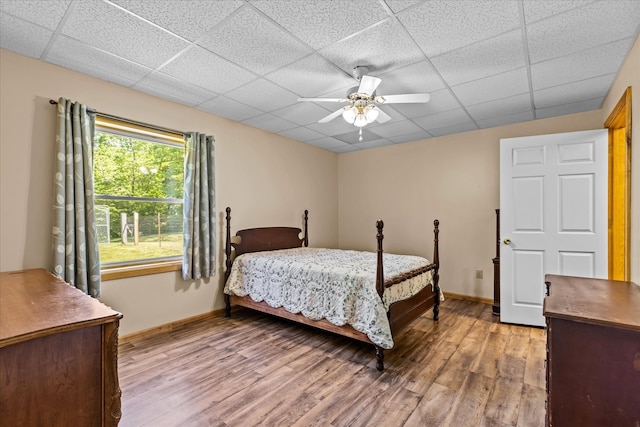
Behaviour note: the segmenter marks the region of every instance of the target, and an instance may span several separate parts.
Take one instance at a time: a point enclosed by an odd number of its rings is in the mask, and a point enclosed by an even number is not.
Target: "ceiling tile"
[[[604,97],[589,100],[585,100],[572,103],[544,108],[536,109],[536,118],[539,119],[564,115],[600,109],[604,100]]]
[[[522,68],[501,74],[451,87],[455,94],[463,105],[468,106],[483,102],[504,98],[528,92],[529,86],[526,69]]]
[[[355,145],[363,149],[376,148],[390,145],[394,144],[390,141],[386,139],[379,139],[377,140],[369,140],[371,141],[364,140],[361,142],[356,143]]]
[[[366,0],[331,1],[317,0],[298,1],[282,0],[255,0],[250,3],[263,12],[280,25],[295,35],[314,49],[319,49],[372,25],[388,17],[387,13],[379,3]]]
[[[545,60],[558,57],[628,37],[636,32],[640,18],[640,1],[636,0],[625,1],[621,0],[616,2],[604,1],[595,2],[583,7],[559,14],[527,26],[527,36],[530,55],[530,60],[532,64]]]
[[[56,30],[59,24],[69,7],[71,0],[49,0],[45,1],[39,0],[2,0],[0,3],[0,12],[7,13],[13,16],[46,28],[50,30]]]
[[[63,34],[94,46],[98,48],[154,69],[159,66],[183,49],[187,47],[188,43],[108,3],[101,2],[77,2],[68,20],[62,30]]]
[[[429,103],[411,104],[392,104],[394,109],[407,118],[413,118],[455,109],[461,107],[460,103],[451,92],[449,89],[443,89],[431,93]],[[389,106],[385,106],[384,110]]]
[[[378,76],[383,80],[378,88],[377,92],[383,95],[411,93],[429,93],[443,88],[444,84],[437,72],[430,63],[424,60],[401,68],[395,69]]]
[[[259,74],[267,73],[295,61],[312,52],[308,47],[300,42],[274,23],[249,7],[245,7],[216,27],[200,40],[198,44],[232,62]]]
[[[195,41],[238,8],[243,5],[243,1],[235,0],[216,1],[214,8],[210,0],[162,0],[162,7],[157,7],[156,3],[145,0],[109,0],[142,17],[190,41]]]
[[[434,66],[449,85],[455,85],[504,72],[525,66],[524,48],[521,30],[509,32],[493,38],[432,58],[432,62]]]
[[[124,86],[131,86],[153,71],[148,68],[92,47],[68,37],[60,35],[48,52],[46,59],[55,64],[81,72],[85,74],[93,75],[104,80],[117,83]],[[100,64],[100,67],[96,67],[95,64]]]
[[[424,2],[420,5],[399,13],[398,18],[405,26],[413,38],[427,56],[431,57],[490,38],[519,27],[520,23],[518,8],[518,2],[510,0],[506,1],[496,0],[492,1],[432,1]]]
[[[285,130],[290,129],[297,127],[296,124],[280,118],[271,114],[264,114],[243,121],[243,123],[247,124],[251,126],[277,133]]]
[[[350,144],[355,144],[359,142],[370,141],[382,139],[381,137],[367,127],[362,128],[358,128],[354,127],[356,129],[342,134],[332,136],[334,138]],[[362,141],[359,139],[362,138]]]
[[[478,129],[478,126],[472,121],[462,123],[443,127],[442,128],[430,129],[429,132],[436,137],[441,136],[466,132],[476,130]]]
[[[298,98],[295,94],[280,87],[271,82],[264,79],[258,79],[245,85],[226,94],[230,98],[263,111],[273,111],[289,105],[296,104]]]
[[[300,102],[272,112],[274,114],[299,125],[306,125],[314,123],[328,115],[333,111],[339,109],[339,106],[331,110],[323,108],[311,102]]]
[[[207,89],[214,92],[221,93],[240,87],[257,78],[256,75],[247,71],[240,67],[198,46],[194,46],[186,51],[160,69],[164,73],[172,76],[180,80],[184,80]]]
[[[303,97],[316,97],[338,89],[351,86],[355,86],[359,83],[353,78],[342,70],[331,63],[321,56],[315,54],[306,57],[298,61],[267,75],[268,79],[293,92]],[[340,96],[345,96],[342,92]]]
[[[486,119],[476,121],[480,128],[488,128],[500,126],[533,120],[533,111],[530,110],[528,111],[511,114],[504,115]]]
[[[247,119],[264,113],[257,109],[221,95],[213,99],[203,103],[197,106],[199,109],[213,113],[223,117],[238,121],[246,120]]]
[[[354,144],[345,144],[341,146],[332,147],[330,150],[336,153],[344,153],[357,151],[361,150],[361,148]]]
[[[466,107],[467,110],[473,119],[477,121],[490,119],[494,117],[499,117],[510,114],[531,111],[532,109],[531,97],[529,93],[522,94],[493,101],[477,104]]]
[[[305,141],[309,144],[322,148],[326,149],[330,149],[336,147],[342,147],[349,144],[344,143],[344,142],[334,138],[330,137],[324,137],[316,139]]]
[[[409,7],[419,3],[424,0],[386,0],[386,2],[390,8],[394,13],[397,13]]]
[[[413,119],[413,122],[430,133],[435,135],[432,129],[438,129],[454,125],[462,124],[472,121],[464,109],[459,109],[438,113],[416,118]]]
[[[132,87],[138,90],[186,105],[193,106],[200,104],[216,96],[216,93],[207,91],[201,88],[185,82],[180,81],[170,76],[157,72],[148,75]]]
[[[394,120],[380,125],[375,128],[375,133],[381,136],[386,138],[390,138],[395,136],[399,136],[407,134],[412,134],[419,133],[423,130],[410,120]]]
[[[537,109],[589,99],[605,97],[608,92],[615,77],[615,74],[610,74],[576,82],[537,91],[534,92],[534,102]]]
[[[324,137],[324,135],[318,132],[312,130],[305,127],[298,127],[280,132],[278,133],[282,135],[296,140],[303,141],[315,140]]]
[[[570,55],[531,65],[532,89],[537,90],[598,76],[617,72],[633,40],[627,39],[589,49]]]
[[[38,58],[42,55],[53,33],[53,32],[34,24],[27,22],[4,13],[0,13],[0,47],[6,49],[31,57]]]
[[[350,74],[355,66],[363,65],[368,66],[370,75],[377,76],[389,70],[414,63],[425,59],[422,53],[404,31],[400,30],[399,25],[394,19],[388,19],[382,23],[366,30],[354,36],[331,45],[319,51],[320,54]]]
[[[595,1],[596,0],[564,0],[560,1],[554,0],[523,0],[524,16],[526,23],[532,23],[559,13],[584,6]]]
[[[389,140],[396,144],[421,140],[428,139],[434,137],[429,132],[425,131],[418,132],[399,136],[394,136],[389,138]]]

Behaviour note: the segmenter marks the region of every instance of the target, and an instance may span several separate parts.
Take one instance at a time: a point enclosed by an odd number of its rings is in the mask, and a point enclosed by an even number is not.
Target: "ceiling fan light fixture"
[[[358,114],[357,114],[353,123],[356,127],[360,127],[360,128],[365,126],[370,122],[368,122],[365,114],[364,113],[360,113]]]
[[[345,107],[343,112],[342,115],[345,121],[350,124],[354,124],[354,122],[357,116],[358,112],[357,108],[353,106],[351,107]]]
[[[378,117],[379,113],[379,110],[373,105],[369,105],[365,108],[364,113],[367,123],[371,123],[375,121]]]

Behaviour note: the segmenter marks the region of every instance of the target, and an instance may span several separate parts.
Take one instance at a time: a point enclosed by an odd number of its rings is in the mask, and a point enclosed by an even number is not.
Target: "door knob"
[[[503,241],[504,244],[509,245],[511,244],[511,239],[509,238],[505,238]]]

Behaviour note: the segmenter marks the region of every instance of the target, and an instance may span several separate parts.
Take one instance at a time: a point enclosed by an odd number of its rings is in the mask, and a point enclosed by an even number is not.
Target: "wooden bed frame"
[[[385,289],[423,273],[433,270],[433,286],[428,286],[411,298],[394,303],[389,308],[388,313],[392,336],[433,307],[434,321],[439,319],[440,290],[439,285],[439,222],[436,218],[434,222],[434,241],[433,262],[427,266],[417,269],[388,281],[383,280],[383,221],[377,221],[377,260],[376,289],[381,298]],[[226,259],[225,284],[229,276],[233,262],[232,247],[235,251],[235,256],[247,253],[262,251],[294,248],[308,245],[308,210],[304,210],[304,237],[300,239],[301,229],[290,227],[268,227],[239,230],[235,235],[240,238],[238,242],[232,242],[230,229],[231,209],[226,207]],[[300,314],[293,314],[282,308],[274,308],[264,302],[256,302],[249,296],[241,297],[225,294],[225,317],[231,316],[231,304],[242,306],[331,332],[367,343],[373,344],[367,336],[348,325],[336,326],[324,319],[318,321],[309,319]],[[384,356],[382,347],[375,345],[376,355],[376,368],[381,372],[384,368]]]

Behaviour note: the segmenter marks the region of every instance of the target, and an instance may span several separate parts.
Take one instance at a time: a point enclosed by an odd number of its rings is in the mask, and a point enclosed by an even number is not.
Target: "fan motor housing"
[[[370,97],[366,94],[359,94],[358,92],[359,86],[355,86],[351,88],[349,88],[346,92],[346,98],[347,98],[354,101],[360,99],[370,100],[375,98],[376,97],[376,93],[374,92]]]

